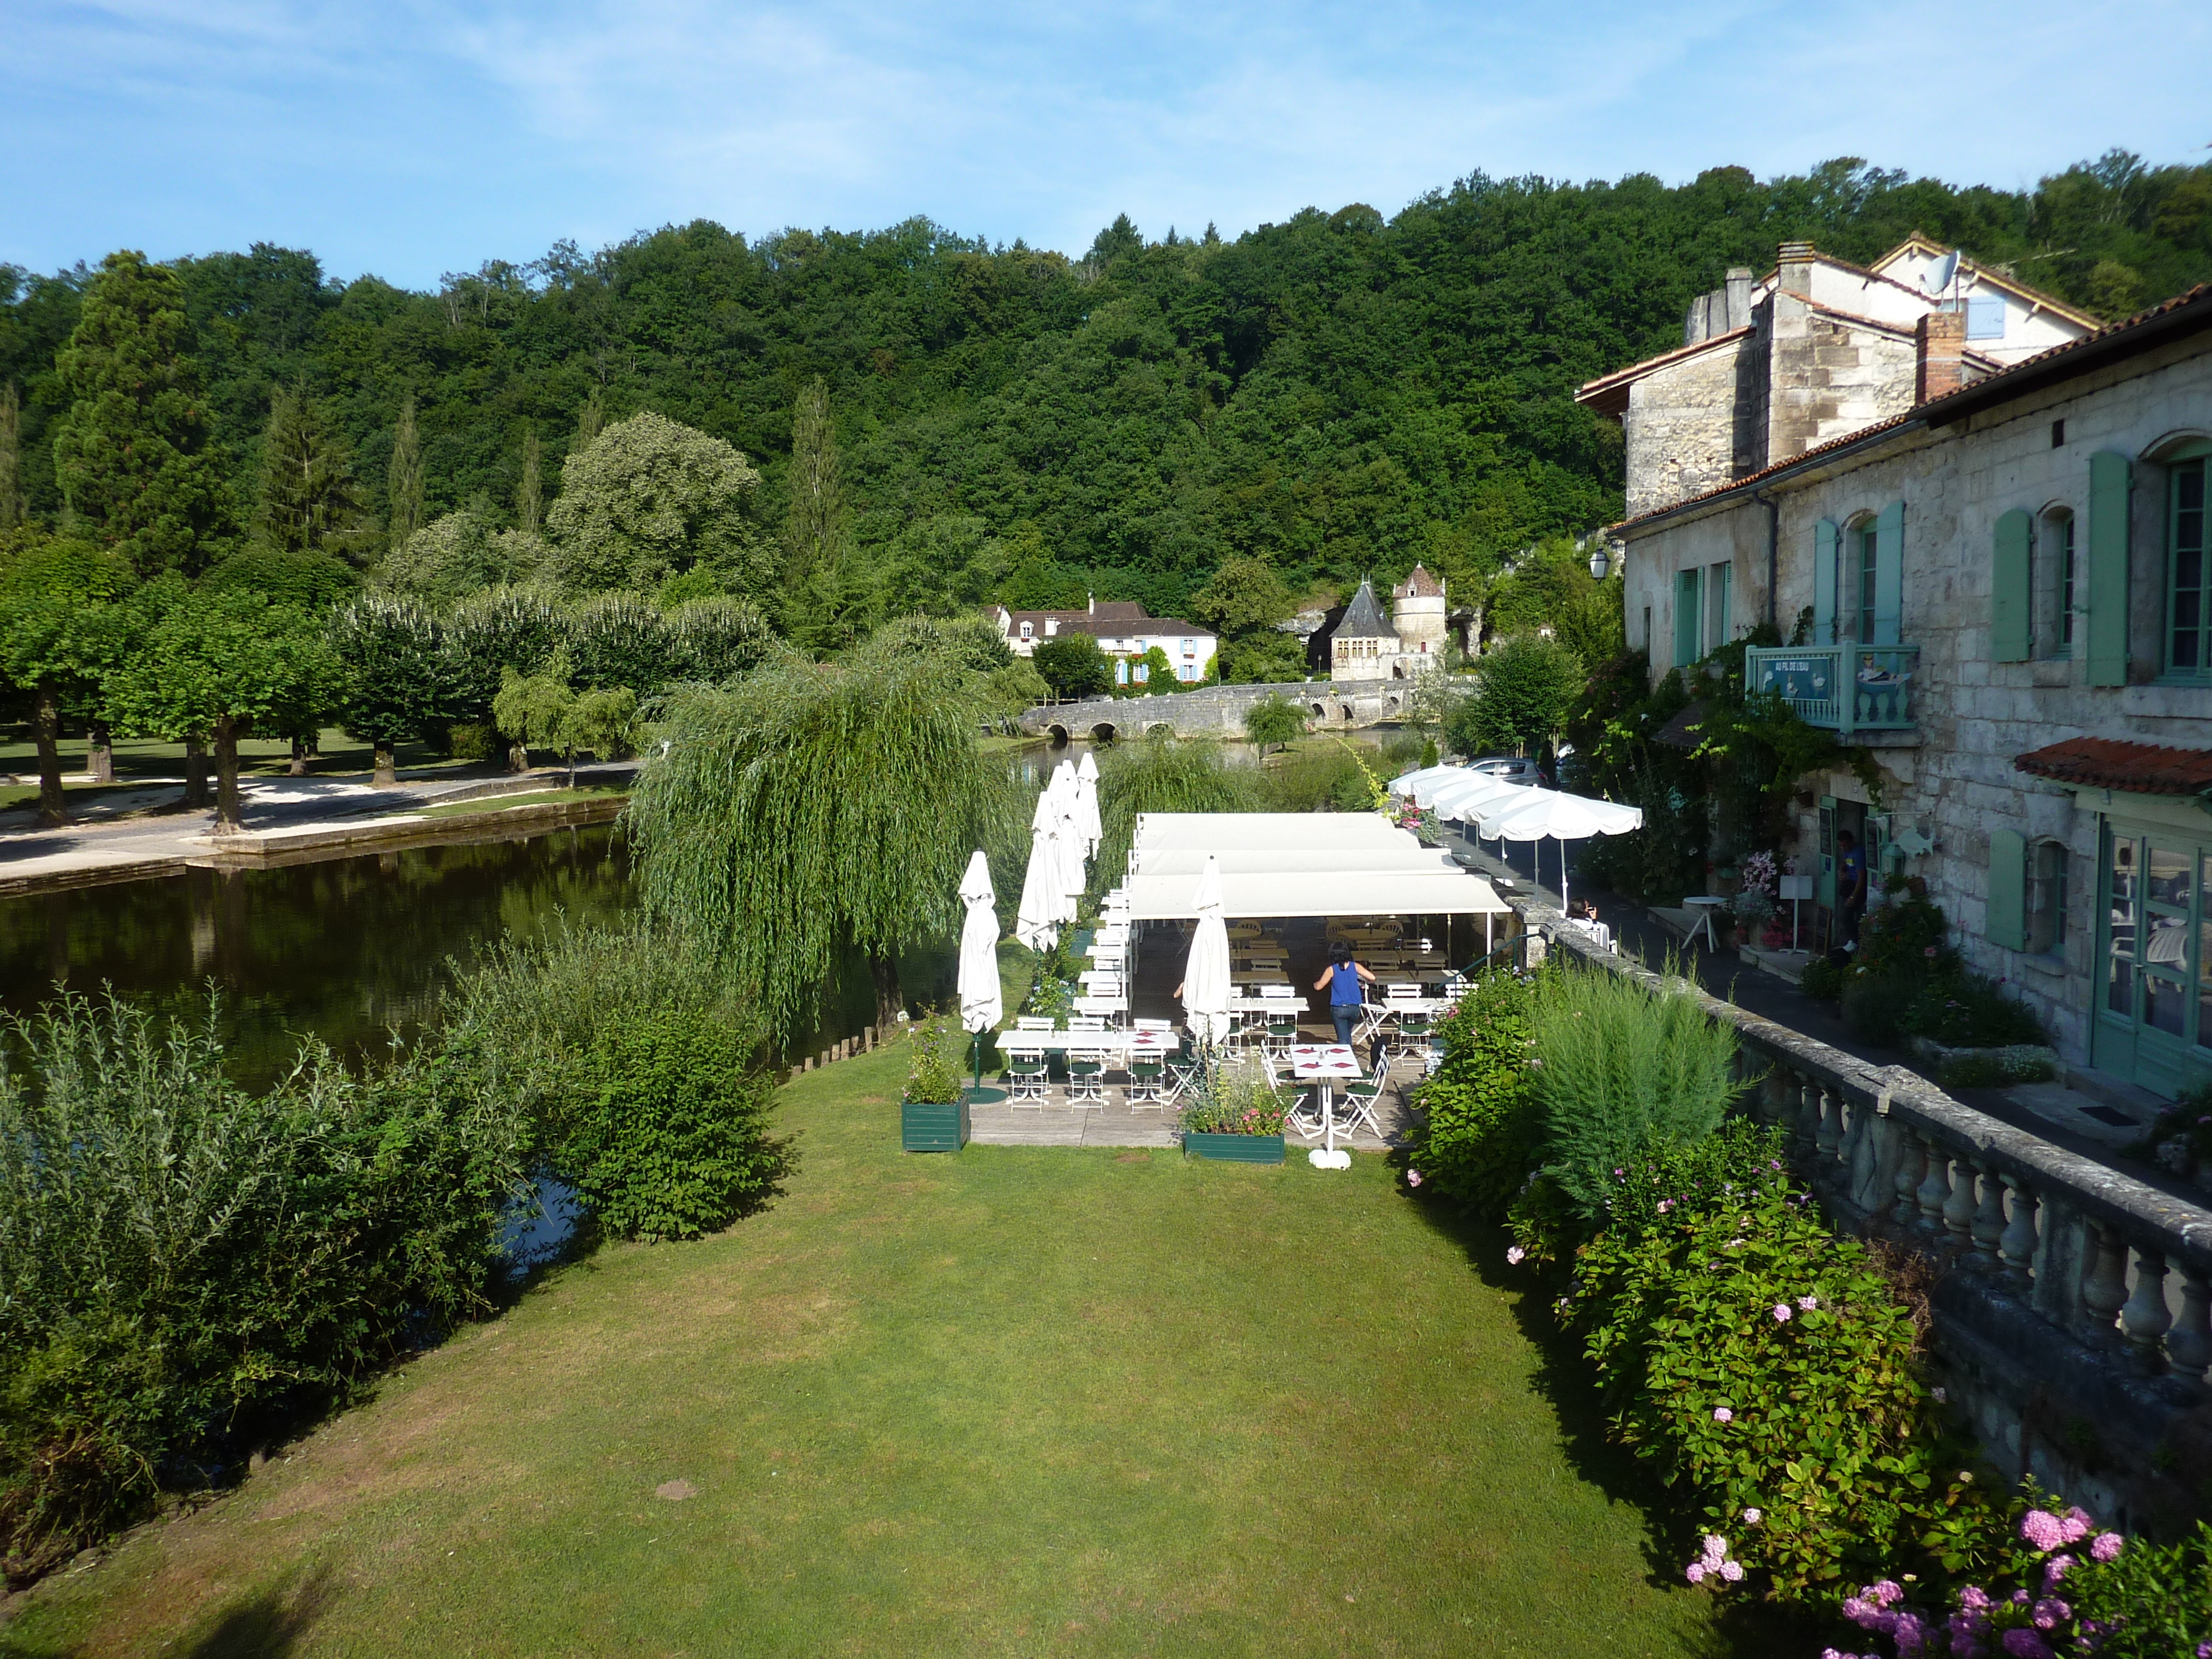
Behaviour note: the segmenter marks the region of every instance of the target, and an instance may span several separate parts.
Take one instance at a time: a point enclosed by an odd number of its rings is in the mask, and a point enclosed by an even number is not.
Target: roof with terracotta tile
[[[1418,562],[1405,581],[1394,588],[1394,598],[1440,598],[1444,596],[1444,589],[1441,583]]]
[[[2068,784],[2156,795],[2201,795],[2212,791],[2212,750],[2174,748],[2119,739],[2081,736],[2016,757],[2016,769]]]

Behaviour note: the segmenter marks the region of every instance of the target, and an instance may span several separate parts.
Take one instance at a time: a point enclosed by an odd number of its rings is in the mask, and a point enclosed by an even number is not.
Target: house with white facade
[[[1631,517],[1621,525],[1629,642],[1649,652],[1652,675],[1699,673],[1707,653],[1763,623],[1782,643],[1746,651],[1746,680],[1874,758],[1878,790],[1843,768],[1802,781],[1795,849],[1814,861],[1824,921],[1834,908],[1836,835],[1851,828],[1880,868],[1923,876],[1972,966],[2004,981],[2044,1018],[2065,1059],[2168,1095],[2212,1078],[2212,547],[2207,547],[2207,468],[2212,468],[2212,287],[2106,328],[1984,271],[1963,289],[2002,303],[2003,331],[1966,307],[1922,307],[1911,291],[1929,252],[1916,240],[1883,262],[1900,301],[1870,280],[1853,322],[1818,256],[1787,248],[1763,300],[1721,295],[1722,335],[1584,387],[1583,401],[1620,415],[1629,429]]]
[[[1162,652],[1176,680],[1188,684],[1207,679],[1218,649],[1218,637],[1201,627],[1179,619],[1150,617],[1142,604],[1127,601],[1098,602],[1093,597],[1085,611],[1015,611],[999,605],[987,612],[1017,656],[1031,657],[1038,643],[1064,635],[1085,634],[1096,639],[1104,654],[1115,660],[1117,684],[1147,684],[1151,670],[1144,660],[1155,647]]]

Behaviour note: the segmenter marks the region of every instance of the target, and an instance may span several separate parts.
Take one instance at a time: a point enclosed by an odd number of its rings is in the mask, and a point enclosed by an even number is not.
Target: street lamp
[[[1597,540],[1592,545],[1589,563],[1589,572],[1594,580],[1602,582],[1609,575],[1611,566],[1611,549],[1608,544]]]

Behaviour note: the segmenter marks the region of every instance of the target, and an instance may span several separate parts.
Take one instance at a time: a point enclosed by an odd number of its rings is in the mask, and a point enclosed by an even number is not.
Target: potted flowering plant
[[[1182,1115],[1182,1146],[1186,1155],[1224,1161],[1279,1164],[1285,1161],[1283,1127],[1291,1103],[1283,1091],[1275,1089],[1258,1068],[1248,1061],[1210,1067]]]
[[[960,1151],[969,1139],[970,1126],[961,1044],[954,1041],[948,1023],[940,1016],[916,1032],[909,1075],[902,1103],[902,1148],[905,1152]]]

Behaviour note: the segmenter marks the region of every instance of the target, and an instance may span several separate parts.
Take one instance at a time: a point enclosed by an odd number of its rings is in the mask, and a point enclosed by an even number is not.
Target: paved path
[[[186,811],[179,807],[133,817],[92,809],[68,826],[47,830],[26,822],[27,812],[0,816],[0,882],[12,887],[29,881],[125,878],[210,859],[213,809]],[[565,787],[566,769],[550,768],[520,775],[478,770],[404,775],[397,786],[376,787],[363,775],[334,777],[255,776],[240,780],[245,829],[255,835],[386,819],[407,821],[428,807],[481,797]],[[143,810],[178,796],[180,787],[155,786],[130,793]],[[633,763],[580,767],[580,784],[629,775]]]

